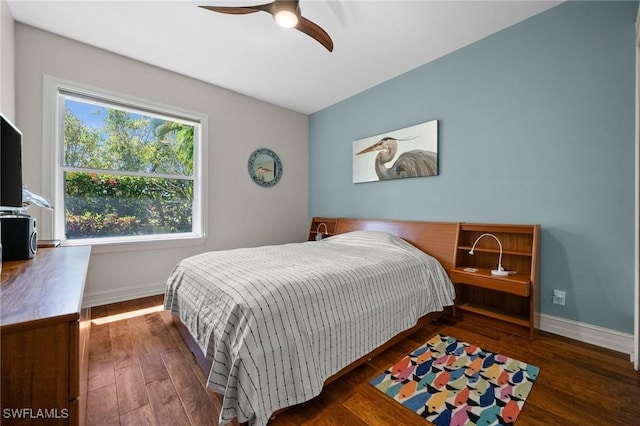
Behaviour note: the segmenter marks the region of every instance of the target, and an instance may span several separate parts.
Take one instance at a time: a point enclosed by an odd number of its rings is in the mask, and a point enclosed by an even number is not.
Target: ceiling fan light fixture
[[[236,15],[252,14],[258,12],[265,12],[271,14],[277,25],[288,28],[293,28],[311,37],[324,46],[329,52],[333,52],[333,42],[328,34],[317,24],[302,16],[299,4],[299,0],[275,0],[269,3],[250,6],[230,7],[232,6],[199,6],[201,8],[215,12]]]
[[[295,27],[298,23],[298,18],[297,14],[289,10],[280,10],[274,14],[274,19],[279,26],[286,28],[291,28]]]

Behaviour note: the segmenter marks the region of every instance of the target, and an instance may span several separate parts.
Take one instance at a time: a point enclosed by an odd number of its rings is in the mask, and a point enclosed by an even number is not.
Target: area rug
[[[523,407],[526,399],[539,372],[539,368],[508,357],[487,351],[477,346],[460,341],[452,337],[438,334],[371,381],[371,384],[391,398],[438,426],[489,425],[511,425],[515,422]]]

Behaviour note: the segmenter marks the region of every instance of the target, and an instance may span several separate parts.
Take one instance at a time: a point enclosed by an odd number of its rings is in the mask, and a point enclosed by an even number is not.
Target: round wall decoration
[[[268,187],[274,186],[280,180],[282,173],[282,166],[280,158],[271,149],[261,148],[254,151],[249,158],[248,163],[248,170],[251,177],[255,183],[261,186]]]

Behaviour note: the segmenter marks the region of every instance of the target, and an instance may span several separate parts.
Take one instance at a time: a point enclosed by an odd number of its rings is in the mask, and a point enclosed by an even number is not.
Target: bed
[[[319,394],[324,385],[365,360],[373,353],[410,332],[422,321],[429,321],[453,303],[454,293],[447,271],[451,268],[455,243],[456,225],[452,223],[382,221],[355,219],[337,219],[334,236],[321,241],[210,252],[190,257],[180,262],[168,278],[164,305],[174,316],[185,339],[195,353],[200,352],[209,388],[223,395],[220,425],[233,420],[264,426],[274,412],[311,399]]]

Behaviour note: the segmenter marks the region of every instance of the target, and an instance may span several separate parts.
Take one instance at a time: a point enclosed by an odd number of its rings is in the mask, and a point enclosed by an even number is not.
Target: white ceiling
[[[302,15],[325,29],[332,37],[335,47],[332,53],[301,32],[278,27],[269,14],[262,12],[246,15],[223,15],[195,7],[199,5],[248,5],[265,3],[269,0],[203,1],[153,0],[127,1],[105,0],[7,0],[9,7],[16,21],[95,46],[290,109],[310,114],[433,60],[557,5],[560,1],[420,1],[300,0]]]

